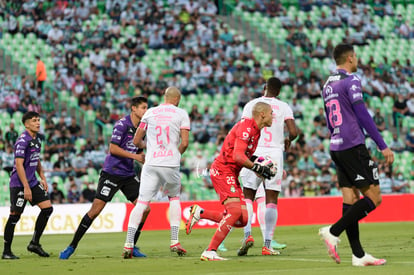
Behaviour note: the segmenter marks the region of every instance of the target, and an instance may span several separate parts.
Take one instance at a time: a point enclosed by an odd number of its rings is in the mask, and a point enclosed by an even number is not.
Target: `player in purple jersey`
[[[101,212],[104,208],[107,202],[111,201],[113,197],[118,190],[122,191],[128,200],[135,204],[138,198],[140,182],[134,171],[134,160],[143,163],[145,158],[144,152],[134,145],[132,141],[139,123],[148,108],[147,99],[143,97],[134,97],[131,101],[131,113],[115,123],[113,130],[109,148],[109,152],[105,160],[99,180],[96,196],[89,211],[85,214],[76,231],[72,241],[68,247],[59,254],[59,259],[68,259],[72,255],[81,239],[91,225],[93,221]],[[135,235],[134,244],[136,243],[149,212],[149,207],[145,212],[142,220]],[[134,246],[133,253],[133,257],[145,257],[145,254],[141,253],[138,247]]]
[[[340,264],[340,258],[337,251],[339,236],[345,230],[352,250],[352,265],[356,266],[379,265],[385,264],[386,259],[378,259],[365,252],[360,244],[358,222],[366,216],[378,206],[382,201],[378,177],[378,167],[371,158],[365,144],[364,128],[377,145],[384,157],[387,165],[391,165],[394,160],[394,154],[387,146],[376,127],[364,104],[360,78],[351,73],[356,72],[358,61],[352,45],[346,44],[339,44],[334,49],[333,56],[337,65],[337,72],[330,76],[323,87],[322,96],[324,101],[327,124],[331,134],[330,143],[331,156],[336,166],[338,180],[343,196],[343,215],[335,224],[321,228],[319,234],[326,245],[331,258]],[[360,199],[360,193],[364,195]]]
[[[31,241],[27,247],[28,251],[35,253],[42,257],[49,257],[48,253],[44,251],[39,243],[40,238],[53,211],[52,205],[48,195],[48,187],[40,160],[41,140],[38,134],[40,127],[40,117],[38,113],[34,112],[27,112],[22,116],[22,121],[26,129],[17,140],[14,146],[14,150],[15,160],[10,179],[10,214],[4,230],[4,247],[2,259],[20,259],[12,253],[11,248],[15,227],[23,212],[27,201],[33,205],[37,205],[41,210],[36,221],[34,233]],[[41,180],[39,182],[35,174],[37,172]]]

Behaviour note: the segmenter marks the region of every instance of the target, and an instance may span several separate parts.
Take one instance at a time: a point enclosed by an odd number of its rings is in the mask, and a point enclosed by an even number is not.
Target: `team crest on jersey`
[[[234,186],[231,186],[230,191],[233,193],[237,192],[236,191]]]
[[[246,140],[246,142],[249,138],[249,133],[245,132],[243,132],[242,136],[242,140]]]

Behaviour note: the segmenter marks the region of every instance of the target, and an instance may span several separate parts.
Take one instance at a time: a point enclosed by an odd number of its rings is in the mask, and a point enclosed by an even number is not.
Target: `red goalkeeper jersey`
[[[237,177],[242,168],[245,161],[252,156],[256,149],[260,136],[260,130],[258,127],[256,122],[252,119],[247,119],[247,118],[240,121],[231,129],[229,133],[226,137],[224,141],[219,155],[214,162],[214,166],[220,170],[230,169]]]

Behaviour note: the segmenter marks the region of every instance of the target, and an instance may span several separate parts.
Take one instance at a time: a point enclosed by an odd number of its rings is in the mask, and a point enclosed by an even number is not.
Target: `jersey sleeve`
[[[242,118],[252,118],[252,107],[253,105],[251,100],[250,102],[249,102],[244,106],[242,114]]]
[[[24,138],[20,138],[16,141],[14,149],[14,154],[15,158],[25,158],[26,154],[25,154],[28,143]]]
[[[285,106],[285,110],[284,119],[285,121],[290,119],[294,119],[293,112],[291,108],[287,103]]]
[[[348,92],[348,96],[351,103],[352,104],[356,104],[362,102],[363,102],[363,95],[361,87],[361,83],[360,79],[356,76],[351,76],[353,77],[351,81],[349,83]]]
[[[180,126],[180,131],[181,129],[190,130],[190,119],[188,113],[186,111],[182,110],[182,118]]]
[[[245,122],[241,122],[235,134],[234,148],[233,155],[233,160],[235,160],[236,162],[236,156],[240,156],[237,158],[241,161],[237,164],[242,165],[248,158],[245,152],[247,151],[248,143],[251,137],[251,129]]]
[[[121,141],[123,136],[126,131],[127,127],[125,123],[120,120],[121,121],[116,122],[115,126],[114,126],[110,142],[113,144],[120,145]]]

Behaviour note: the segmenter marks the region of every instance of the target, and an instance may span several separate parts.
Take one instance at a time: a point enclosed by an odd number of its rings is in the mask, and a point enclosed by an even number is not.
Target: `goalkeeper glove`
[[[250,169],[259,175],[260,176],[266,179],[270,179],[275,175],[271,170],[269,166],[263,166],[259,164],[255,163],[254,163],[253,167]]]

